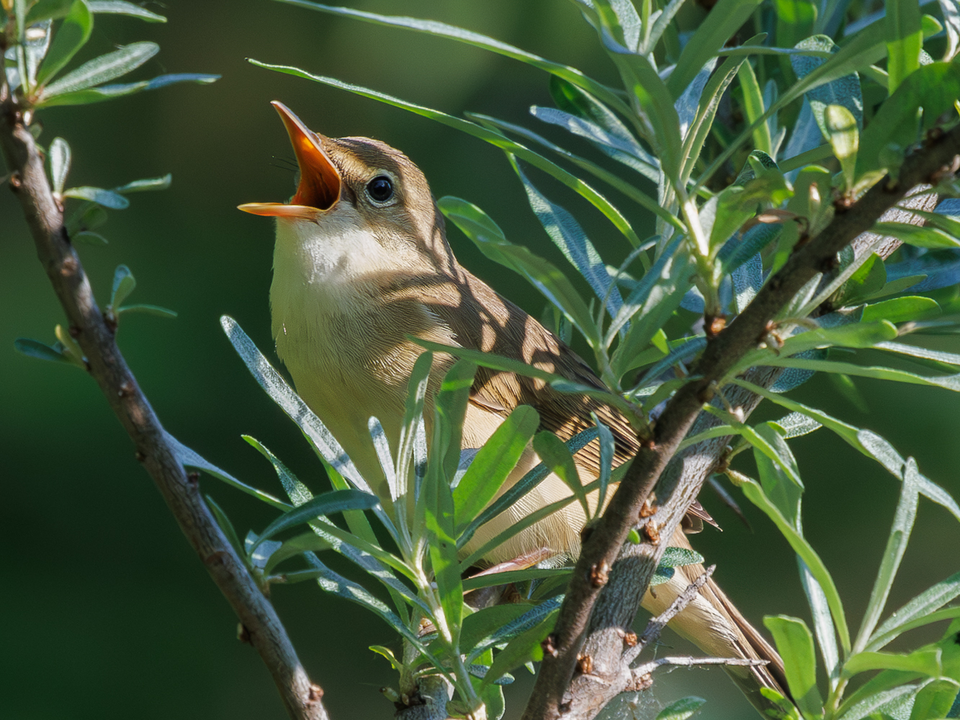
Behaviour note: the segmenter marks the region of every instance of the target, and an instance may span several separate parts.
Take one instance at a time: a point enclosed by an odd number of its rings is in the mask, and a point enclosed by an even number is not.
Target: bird
[[[241,211],[277,219],[270,297],[272,331],[278,355],[290,373],[299,395],[326,425],[380,498],[390,495],[368,428],[369,418],[378,417],[393,452],[398,448],[410,374],[423,349],[414,339],[487,352],[519,360],[583,385],[605,388],[590,366],[548,329],[459,264],[448,241],[443,218],[424,174],[407,156],[383,142],[363,137],[330,138],[310,130],[289,108],[276,100],[273,104],[287,130],[300,171],[296,192],[289,202],[258,202],[239,205]],[[463,427],[462,448],[479,448],[518,405],[530,405],[538,412],[540,425],[565,441],[594,425],[592,414],[609,427],[615,439],[615,466],[626,462],[640,449],[636,434],[623,414],[598,399],[559,392],[542,380],[480,366],[472,384]],[[767,665],[728,668],[728,673],[758,710],[771,709],[762,687],[789,697],[781,658],[711,579],[669,626],[712,656],[766,660]],[[586,517],[579,503],[570,503],[562,510],[529,527],[483,558],[489,566],[544,550],[557,557],[576,557]],[[510,509],[482,527],[461,552],[465,556],[532,511],[571,494],[568,486],[552,474]],[[677,568],[673,578],[645,595],[642,606],[657,615],[704,570],[696,564]],[[426,422],[431,421],[430,400],[455,358],[449,353],[436,353],[428,384]],[[597,478],[600,460],[596,441],[575,455],[581,478]],[[530,446],[504,484],[507,488],[540,461]],[[710,517],[696,504],[691,515],[694,527]],[[680,529],[669,541],[672,546],[691,547]]]

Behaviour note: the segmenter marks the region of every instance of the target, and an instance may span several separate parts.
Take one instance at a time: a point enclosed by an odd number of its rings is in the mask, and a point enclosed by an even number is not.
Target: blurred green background
[[[126,263],[139,283],[131,301],[159,304],[180,313],[174,322],[141,315],[124,317],[119,344],[165,426],[183,442],[250,484],[280,493],[271,469],[239,436],[255,435],[317,489],[325,487],[322,472],[299,433],[252,381],[219,329],[218,316],[231,314],[272,357],[267,299],[272,259],[272,223],[234,210],[241,202],[282,200],[293,192],[292,152],[269,100],[283,100],[311,127],[329,135],[371,135],[402,149],[425,171],[437,196],[452,194],[477,203],[496,219],[511,238],[564,265],[529,210],[519,182],[498,150],[418,117],[331,89],[253,67],[244,58],[293,65],[391,93],[456,115],[470,109],[525,123],[530,104],[549,104],[545,76],[513,61],[447,42],[259,0],[229,2],[147,3],[170,20],[165,26],[100,15],[83,59],[136,40],[155,40],[162,52],[138,72],[142,78],[166,72],[220,73],[223,79],[208,87],[184,85],[97,105],[42,111],[43,142],[62,135],[73,148],[74,167],[67,185],[115,186],[137,178],[173,173],[172,189],[138,196],[102,229],[110,245],[81,253],[101,305],[107,303],[114,267]],[[235,640],[237,622],[175,525],[94,383],[74,369],[26,358],[12,349],[19,335],[53,342],[53,326],[64,321],[11,194],[0,192],[0,339],[0,435],[4,569],[0,716],[7,718],[281,718],[283,714],[269,678],[254,651]],[[808,487],[805,509],[808,533],[837,580],[855,627],[866,600],[898,496],[896,481],[824,431],[793,442]],[[306,584],[276,589],[272,596],[312,678],[323,686],[335,718],[389,717],[393,710],[377,691],[395,680],[388,664],[365,648],[395,641],[386,625],[355,607]],[[889,438],[904,455],[915,455],[925,473],[959,496],[958,398],[943,391],[860,381],[871,413],[860,413],[817,378],[795,395]],[[613,81],[614,76],[574,6],[559,0],[486,0],[482,3],[379,0],[354,7],[454,22]],[[716,577],[755,623],[765,614],[806,615],[792,554],[759,514],[745,508],[754,529],[748,530],[707,490],[702,501],[726,529],[693,539],[718,570]],[[910,551],[891,600],[891,609],[960,567],[960,528],[941,510],[923,502]],[[718,670],[668,673],[637,702],[645,714],[686,693],[707,697],[710,718],[743,717],[750,709]],[[461,262],[537,316],[544,301],[515,277],[491,265],[460,235],[450,237]],[[597,247],[614,263],[628,252],[623,239],[580,201],[535,174],[543,190],[578,213]],[[243,531],[264,528],[275,513],[210,478],[202,483]],[[511,716],[517,716],[530,681],[523,679],[507,691]],[[649,217],[631,215],[641,236],[651,233]],[[960,351],[955,341],[937,346]]]

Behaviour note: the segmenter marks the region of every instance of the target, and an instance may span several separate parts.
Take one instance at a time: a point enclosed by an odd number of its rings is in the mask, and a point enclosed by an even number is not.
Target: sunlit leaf
[[[136,280],[128,267],[124,265],[120,265],[116,269],[113,281],[111,297],[110,303],[110,307],[116,309],[125,301],[136,287]]]
[[[784,661],[784,669],[790,691],[798,706],[803,713],[812,717],[819,714],[823,707],[823,702],[816,685],[816,663],[812,636],[805,623],[799,619],[781,615],[764,617],[764,623],[773,635],[778,650]]]
[[[104,83],[130,72],[143,64],[159,52],[159,46],[152,42],[136,42],[91,60],[54,82],[45,87],[41,96],[41,102],[58,95],[78,91]]]
[[[129,200],[117,193],[109,190],[93,187],[77,187],[65,190],[62,194],[64,197],[68,197],[90,201],[107,208],[116,209],[126,209],[129,205]]]
[[[73,57],[87,42],[92,31],[93,23],[93,16],[85,0],[75,0],[71,5],[69,10],[56,32],[54,38],[37,74],[37,83],[41,85],[45,84],[67,65]]]
[[[138,18],[148,22],[163,23],[167,21],[165,17],[149,11],[142,7],[133,3],[122,0],[88,0],[88,4],[92,12],[96,14],[120,14]]]
[[[200,84],[208,84],[220,79],[219,75],[188,73],[160,75],[152,80],[131,83],[106,85],[58,94],[52,97],[44,95],[38,105],[45,107],[87,104],[109,100],[143,91],[158,89],[173,84],[186,82]]]
[[[48,152],[52,183],[52,188],[55,194],[61,194],[71,165],[71,153],[69,145],[63,138],[57,137],[52,141]]]

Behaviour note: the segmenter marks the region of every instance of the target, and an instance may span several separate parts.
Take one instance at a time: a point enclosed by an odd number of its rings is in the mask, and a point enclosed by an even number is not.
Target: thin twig
[[[692,582],[687,587],[664,612],[650,620],[644,632],[639,638],[636,645],[627,649],[624,653],[621,662],[628,665],[652,642],[658,639],[664,627],[696,598],[700,590],[708,581],[716,569],[716,565],[710,565],[705,571]]]
[[[662,666],[675,666],[688,667],[714,665],[733,666],[761,666],[767,664],[765,660],[742,658],[697,657],[687,656],[668,656],[644,663],[631,670],[634,681],[638,681]]]
[[[43,166],[43,159],[4,76],[0,72],[0,147],[10,172],[9,185],[20,202],[42,264],[67,315],[70,331],[84,352],[90,372],[134,444],[137,457],[153,479],[187,539],[240,620],[243,636],[256,648],[272,676],[290,717],[305,720],[326,720],[321,688],[310,681],[275,611],[232,548],[202,500],[196,476],[188,476],[168,442],[163,429],[115,343],[114,330],[104,321],[81,263],[64,226],[62,210],[54,200]]]

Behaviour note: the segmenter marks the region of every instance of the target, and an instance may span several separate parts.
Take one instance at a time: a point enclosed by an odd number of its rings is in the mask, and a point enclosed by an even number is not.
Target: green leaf
[[[733,382],[792,411],[800,412],[816,420],[834,432],[845,441],[860,452],[878,462],[896,478],[902,480],[906,462],[886,440],[872,432],[860,429],[836,419],[816,409],[791,400],[771,391],[738,378]],[[921,494],[944,507],[960,521],[960,507],[947,492],[922,475],[918,475],[917,480]],[[890,349],[898,343],[885,343],[878,346],[883,349]],[[920,348],[916,348],[917,351],[929,353]],[[912,346],[902,346],[913,351]]]
[[[925,684],[917,695],[910,713],[909,720],[925,720],[929,718],[956,717],[958,690],[958,681],[951,679],[939,679]]]
[[[801,581],[810,609],[817,641],[826,670],[828,678],[829,689],[832,693],[838,685],[840,672],[836,630],[832,620],[826,595],[804,561],[799,556],[796,558]]]
[[[476,455],[463,477],[452,493],[456,512],[458,533],[485,508],[497,493],[524,453],[539,424],[539,416],[533,407],[522,405],[514,410],[497,429]]]
[[[679,130],[679,120],[670,91],[646,56],[633,53],[613,41],[609,35],[603,35],[603,44],[620,72],[624,85],[628,92],[634,112],[649,125],[646,139],[650,142],[660,162],[661,169],[674,187],[680,187],[681,141]],[[704,58],[694,73],[699,72],[701,65],[709,58]],[[671,81],[678,70],[674,69]],[[721,4],[732,0],[720,0]]]
[[[777,111],[809,92],[868,67],[882,57],[884,50],[882,30],[878,27],[870,26],[855,34],[852,40],[822,64],[812,69],[803,76],[801,80],[789,87],[766,111],[757,122],[764,122]],[[721,153],[713,159],[708,167],[697,180],[696,187],[701,187],[721,168],[728,162],[730,158],[750,136],[753,127],[748,127]],[[861,138],[861,150],[866,146]]]
[[[44,94],[37,106],[47,107],[89,104],[109,100],[143,91],[158,89],[173,84],[187,82],[201,84],[209,84],[219,79],[219,75],[188,73],[162,75],[147,81],[122,84],[114,84],[63,93],[52,96]]]
[[[86,202],[81,205],[70,215],[65,224],[69,234],[72,236],[81,232],[95,230],[107,222],[108,218],[107,212],[100,206],[90,202]]]
[[[76,246],[87,246],[98,247],[109,244],[107,239],[100,234],[88,231],[81,231],[71,235],[71,242]]]
[[[687,183],[700,156],[711,129],[722,99],[742,63],[746,61],[746,55],[738,58],[732,57],[725,60],[723,64],[710,78],[701,93],[697,115],[695,119],[688,129],[681,150],[682,163],[681,182]],[[752,47],[760,40],[755,37],[746,41],[746,45]]]
[[[873,652],[862,652],[854,654],[843,663],[843,674],[848,678],[860,673],[879,670],[895,670],[903,672],[918,673],[935,677],[941,674],[940,650],[921,650],[908,654],[900,654]]]
[[[691,274],[692,259],[681,237],[677,237],[665,248],[658,259],[626,298],[619,313],[613,317],[604,340],[605,345],[609,347],[621,329],[629,323],[629,328],[614,353],[610,363],[618,379],[633,365],[636,355],[646,349],[655,334],[660,330],[680,304],[691,283]]]
[[[816,685],[816,662],[812,635],[804,622],[797,618],[780,615],[764,617],[764,623],[773,635],[777,648],[784,661],[784,669],[790,691],[798,706],[805,716],[814,717],[823,713],[823,702]]]
[[[268,525],[259,536],[253,546],[255,548],[268,539],[283,531],[315,520],[319,517],[348,510],[362,510],[371,509],[379,503],[376,496],[353,489],[329,491],[316,496],[312,499],[286,512]]]
[[[935,317],[941,315],[941,309],[938,303],[931,298],[920,296],[906,296],[867,305],[863,308],[862,321],[869,322],[884,320],[895,323],[920,320]]]
[[[433,352],[427,351],[420,354],[416,361],[409,377],[404,416],[400,437],[396,462],[397,476],[397,488],[391,488],[392,500],[411,497],[410,488],[418,486],[417,479],[422,477],[427,451],[423,413],[433,359]],[[403,526],[406,524],[406,512],[402,510],[397,514]]]
[[[74,360],[55,347],[52,347],[39,341],[27,338],[17,338],[14,343],[14,346],[17,351],[29,357],[57,362],[61,362],[74,365],[77,363]]]
[[[46,20],[56,20],[67,16],[70,12],[73,6],[74,0],[39,0],[33,6],[29,8],[24,21],[24,27],[28,27]]]
[[[438,629],[451,646],[457,647],[463,610],[463,593],[455,534],[455,509],[449,481],[453,478],[459,462],[461,450],[461,432],[471,389],[477,369],[475,364],[466,360],[458,360],[446,374],[434,403],[435,415],[433,434],[423,495],[426,525],[429,536],[429,552],[443,615],[436,618]]]
[[[702,564],[704,560],[703,556],[689,548],[675,547],[667,547],[664,551],[658,566],[672,568],[696,564]]]
[[[107,208],[116,209],[126,209],[129,205],[129,200],[117,193],[112,191],[94,187],[83,186],[83,187],[70,188],[62,192],[63,197],[68,197],[90,201]]]
[[[114,188],[112,192],[123,194],[127,194],[137,192],[165,190],[171,186],[172,178],[170,173],[160,177],[143,179],[132,181],[124,185]]]
[[[659,161],[640,144],[629,129],[611,109],[588,92],[556,76],[551,76],[549,84],[551,96],[559,109],[533,106],[530,113],[539,120],[565,128],[568,132],[587,139],[603,153],[635,170],[652,181],[657,182],[659,174]]]
[[[843,285],[834,297],[835,307],[849,307],[859,304],[869,297],[880,291],[887,284],[887,277],[883,259],[877,253],[870,253],[861,266],[850,277]]]
[[[800,503],[803,490],[796,461],[785,440],[776,429],[772,422],[758,424],[754,429],[755,433],[744,432],[743,436],[754,446],[754,455],[764,492],[799,532],[800,528]]]
[[[752,67],[748,61],[740,65],[738,75],[742,92],[743,108],[747,121],[752,126],[764,114],[764,103],[762,93]],[[772,141],[769,126],[765,123],[759,123],[754,127],[753,134],[754,148],[762,151],[773,156]]]
[[[427,606],[393,575],[386,565],[393,567],[409,577],[413,573],[399,558],[380,549],[376,544],[377,540],[368,524],[352,534],[341,529],[323,516],[307,522],[315,534],[330,545],[332,549],[344,556],[384,585],[391,594],[398,611],[405,612],[404,602],[417,607],[423,612],[429,612]],[[314,499],[314,495],[273,453],[252,437],[243,435],[244,440],[260,452],[272,465],[285,490],[295,507],[300,507]],[[330,470],[331,482],[344,481],[335,470]],[[357,514],[365,520],[363,513],[356,511],[345,511],[343,516],[348,517],[350,513]],[[355,522],[350,529],[357,527]]]
[[[813,27],[817,17],[817,6],[806,0],[776,0],[775,4],[776,12],[776,44],[787,49],[793,47],[800,41],[814,34]]]
[[[164,23],[168,20],[164,16],[151,12],[136,4],[122,0],[88,0],[88,4],[92,12],[96,14],[120,14],[138,18],[148,22],[160,23]]]
[[[523,246],[514,245],[507,241],[497,225],[480,208],[457,198],[445,197],[437,201],[442,213],[472,240],[486,256],[523,276],[560,310],[585,336],[593,347],[599,342],[599,331],[585,303],[565,275],[549,262],[535,255]]]
[[[559,606],[557,605],[546,618],[530,629],[509,641],[506,647],[497,654],[493,664],[481,683],[481,687],[485,687],[507,673],[531,660],[536,661],[542,659],[542,642],[552,630],[556,620],[555,615]]]
[[[544,463],[540,463],[498,497],[467,527],[458,540],[458,547],[463,549],[472,538],[476,530],[515,504],[548,476],[549,471]],[[575,496],[571,495],[525,515],[522,519],[487,541],[480,547],[471,551],[467,557],[461,559],[461,567],[464,571],[481,558],[510,538],[554,513],[574,501]],[[575,453],[584,447],[597,437],[597,429],[593,426],[571,438],[566,444],[571,453]],[[598,487],[599,482],[595,481],[584,488],[584,493],[589,493]]]
[[[467,656],[467,662],[472,662],[481,652],[490,647],[501,644],[526,632],[537,627],[557,611],[563,601],[563,596],[555,596],[534,607],[525,606],[522,614],[509,618],[504,618],[504,622],[498,626],[489,628],[487,634],[476,639],[473,644],[473,649]],[[483,624],[489,627],[489,620]]]
[[[173,451],[179,463],[185,468],[190,468],[201,471],[277,509],[284,511],[290,508],[289,504],[269,494],[247,485],[225,471],[209,462],[193,450],[181,443],[169,433],[165,433],[165,440]]]
[[[279,548],[272,553],[263,569],[263,573],[268,575],[273,573],[274,569],[281,563],[288,559],[309,553],[333,550],[332,544],[319,536],[315,532],[311,531],[301,534],[283,542]]]
[[[673,71],[670,76],[667,85],[673,98],[679,97],[707,61],[711,59],[736,33],[752,14],[756,7],[760,4],[760,0],[720,0],[711,10],[711,18],[709,22],[703,22],[688,40]]]
[[[104,83],[128,73],[140,66],[159,52],[159,46],[152,42],[136,42],[88,61],[59,80],[46,86],[41,95],[41,103],[57,95],[78,91]]]
[[[48,151],[52,184],[52,188],[55,194],[62,194],[66,178],[70,169],[71,161],[71,153],[69,145],[63,138],[57,137],[51,143]]]
[[[863,113],[863,101],[859,77],[855,72],[838,76],[825,83],[807,91],[806,95],[815,119],[825,139],[830,140],[830,133],[825,116],[826,108],[832,105],[843,107],[851,114],[858,129],[862,127]],[[834,54],[831,58],[800,55],[791,56],[791,64],[799,80],[805,80],[844,52],[836,47],[831,38],[824,35],[815,35],[798,42],[795,47],[800,50],[817,51]],[[864,32],[860,37],[867,37]],[[882,46],[877,42],[878,49]]]
[[[464,593],[471,590],[513,583],[521,583],[536,580],[562,578],[571,574],[572,568],[568,567],[546,568],[534,567],[522,570],[505,571],[471,576],[463,581]]]
[[[610,429],[598,419],[595,413],[590,413],[598,432],[600,456],[599,490],[597,498],[597,505],[598,511],[604,509],[607,491],[612,475],[615,452],[615,439]]]
[[[855,169],[859,143],[859,134],[855,117],[848,109],[840,105],[831,105],[826,106],[824,113],[824,122],[827,132],[827,138],[833,150],[834,154],[840,162],[845,184],[845,189],[848,193],[854,186],[856,180]]]
[[[133,305],[127,305],[116,309],[116,314],[135,312],[143,313],[169,319],[173,319],[179,316],[177,312],[163,307],[147,304],[137,304]]]
[[[330,6],[305,0],[280,0],[299,7],[352,18],[367,22],[410,30],[453,40],[460,43],[477,47],[508,57],[549,73],[591,93],[619,111],[628,111],[624,102],[608,87],[584,75],[577,69],[547,60],[516,47],[484,35],[439,22],[416,18],[384,15],[343,7]]]
[[[694,696],[689,696],[673,702],[666,707],[656,716],[656,720],[686,720],[696,713],[706,702],[705,699]]]
[[[849,652],[850,638],[842,603],[834,581],[820,558],[809,544],[787,519],[765,495],[760,485],[755,481],[745,476],[738,476],[738,481],[745,496],[772,520],[792,548],[806,564],[824,592],[844,652]]]
[[[388,606],[359,584],[346,578],[331,570],[312,554],[307,556],[309,563],[317,574],[317,581],[322,590],[355,603],[369,610],[386,622],[390,627],[421,652],[437,669],[442,669],[443,665],[421,641],[415,632],[411,631],[401,619]]]
[[[93,25],[93,16],[85,0],[75,0],[56,33],[37,75],[37,85],[44,85],[61,70],[65,67],[77,52],[89,39]]]
[[[938,228],[895,222],[878,222],[871,231],[879,235],[896,237],[905,243],[918,247],[933,249],[947,248],[952,249],[960,248],[960,239]]]
[[[891,94],[897,89],[903,80],[920,66],[920,55],[922,47],[921,15],[918,2],[899,0],[886,0],[884,18],[887,41],[887,57],[888,89]]]
[[[766,366],[795,368],[817,372],[841,373],[853,376],[864,377],[921,385],[940,387],[956,392],[960,392],[960,374],[941,376],[925,376],[910,372],[884,367],[861,366],[846,362],[796,358],[771,358],[759,363]]]
[[[844,369],[836,366],[848,366],[863,369],[848,363],[832,363],[828,361],[796,357],[792,357],[811,350],[834,347],[859,348],[871,348],[885,341],[892,340],[898,336],[897,328],[892,323],[882,321],[871,323],[850,323],[833,327],[824,327],[799,333],[787,339],[779,349],[780,355],[774,355],[770,350],[761,350],[750,352],[725,376],[724,381],[734,377],[753,365],[760,364],[781,367],[797,367],[803,369],[824,369],[828,367],[840,372],[848,372]]]
[[[136,281],[130,270],[124,265],[120,265],[116,269],[113,281],[110,306],[115,311],[126,299],[136,287]]]
[[[930,618],[935,615],[937,610],[960,595],[960,571],[933,586],[911,600],[892,614],[886,621],[877,628],[865,650],[876,650],[884,646],[904,632],[932,621]],[[960,608],[951,608],[948,612],[960,613]]]
[[[221,325],[225,333],[248,369],[260,385],[280,408],[298,425],[320,454],[338,473],[364,492],[372,492],[342,448],[330,432],[276,371],[235,321],[228,316],[221,316]]]
[[[882,159],[890,154],[886,152],[888,145],[904,149],[918,140],[920,131],[932,128],[940,116],[951,111],[956,98],[960,96],[960,64],[939,62],[919,67],[906,78],[875,114],[873,120],[861,135],[857,171],[858,177],[869,171],[886,169]],[[923,107],[922,122],[919,115],[919,109]]]
[[[526,176],[514,156],[508,155],[511,164],[521,180],[531,207],[550,238],[567,259],[581,274],[607,309],[611,316],[615,316],[622,306],[621,297],[598,252],[574,217],[565,208],[552,202],[541,193]]]
[[[221,530],[222,530],[230,545],[240,558],[246,558],[246,552],[244,547],[236,533],[234,526],[228,517],[210,495],[204,495],[205,499],[208,506],[212,512]]]
[[[908,458],[904,471],[900,497],[896,511],[893,524],[864,616],[854,649],[859,650],[865,648],[879,620],[904,554],[915,521],[919,497],[919,474],[914,458]]]
[[[535,436],[533,442],[533,448],[549,471],[561,479],[580,503],[586,517],[590,517],[591,513],[588,501],[570,450],[556,435],[548,431],[542,431]]]

